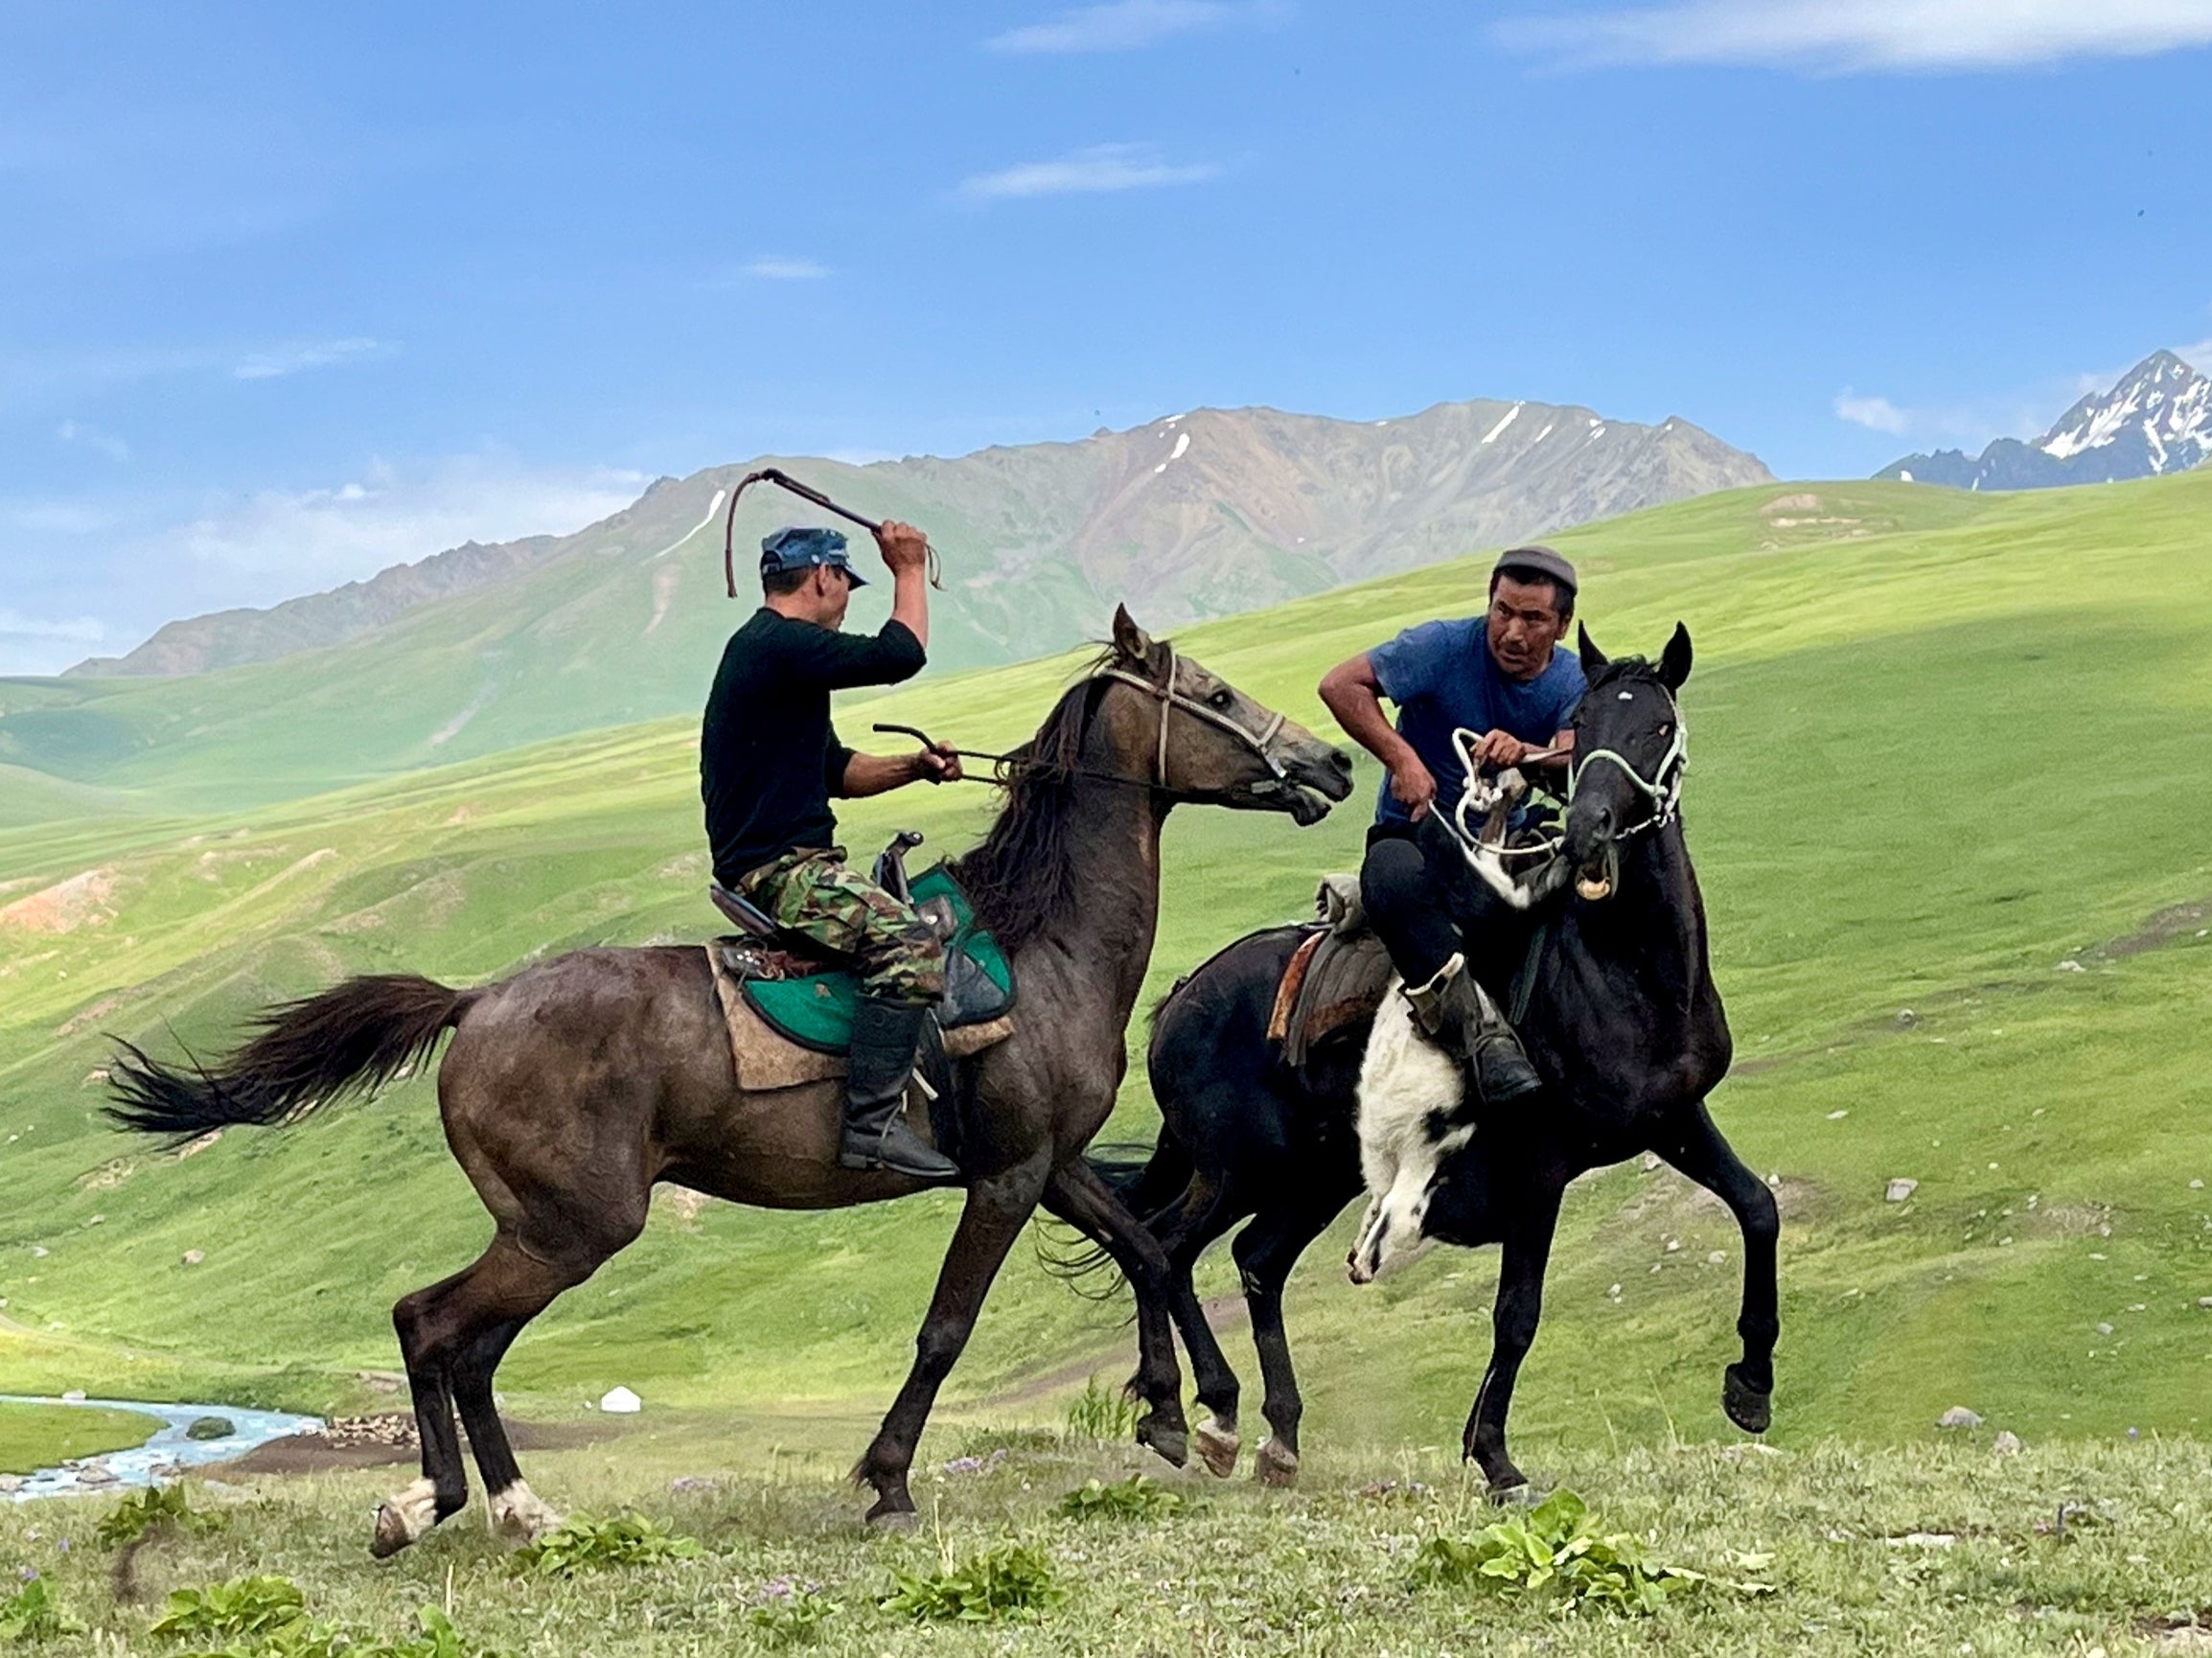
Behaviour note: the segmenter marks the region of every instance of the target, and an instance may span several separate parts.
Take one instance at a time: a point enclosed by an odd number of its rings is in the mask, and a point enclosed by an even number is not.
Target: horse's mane
[[[1588,681],[1585,694],[1616,679],[1624,678],[1657,679],[1657,666],[1642,655],[1609,658]]]
[[[980,920],[1011,953],[1032,938],[1073,899],[1076,882],[1073,857],[1068,843],[1072,817],[1074,776],[1101,681],[1087,675],[1064,693],[1029,742],[1015,749],[999,782],[1006,801],[981,844],[945,865],[968,895]],[[1090,664],[1094,671],[1118,655],[1109,647]]]

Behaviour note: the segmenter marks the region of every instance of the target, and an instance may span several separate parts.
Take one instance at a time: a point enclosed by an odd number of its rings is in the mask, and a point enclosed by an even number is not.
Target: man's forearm
[[[843,797],[861,798],[885,793],[916,781],[923,773],[919,755],[883,756],[855,752],[848,759],[841,781]]]
[[[1341,684],[1325,680],[1319,692],[1323,701],[1347,734],[1394,771],[1409,762],[1417,763],[1417,756],[1402,736],[1391,725],[1374,691],[1358,683]]]
[[[891,618],[905,625],[926,650],[929,640],[928,590],[926,573],[920,568],[897,570],[894,575],[894,589]]]

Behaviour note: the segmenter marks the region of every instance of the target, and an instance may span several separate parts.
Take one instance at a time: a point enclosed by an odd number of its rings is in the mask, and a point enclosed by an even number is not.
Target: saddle
[[[754,1091],[796,1086],[844,1075],[859,985],[852,964],[777,924],[743,896],[716,884],[708,891],[717,908],[743,931],[706,946],[742,1087]],[[1015,988],[1011,964],[948,871],[938,865],[909,881],[904,856],[924,838],[910,831],[901,833],[876,861],[872,873],[879,885],[914,907],[944,945],[947,989],[924,1042],[916,1074],[931,1096],[949,1094],[954,1081],[945,1061],[966,1058],[1012,1035]]]
[[[1356,875],[1333,874],[1323,878],[1316,895],[1317,918],[1290,959],[1279,983],[1267,1032],[1290,1067],[1302,1070],[1312,1049],[1329,1036],[1373,1018],[1382,1002],[1394,971],[1382,940],[1367,927]]]

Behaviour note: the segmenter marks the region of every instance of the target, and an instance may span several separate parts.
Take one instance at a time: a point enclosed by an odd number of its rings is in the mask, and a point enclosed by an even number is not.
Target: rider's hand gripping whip
[[[733,540],[734,518],[740,497],[749,487],[758,482],[772,483],[879,536],[883,525],[834,502],[829,496],[795,479],[772,466],[752,472],[742,478],[731,492],[726,516],[725,562],[727,597],[739,597],[734,572]],[[940,562],[934,545],[927,547],[929,582],[933,587],[942,591]]]

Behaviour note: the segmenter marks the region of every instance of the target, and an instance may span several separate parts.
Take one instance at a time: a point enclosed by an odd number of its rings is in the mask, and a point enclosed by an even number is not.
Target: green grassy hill
[[[1688,818],[1740,1055],[1714,1110],[1749,1162],[1779,1179],[1786,1229],[1776,1436],[1912,1439],[1961,1401],[2029,1436],[2196,1430],[2211,1357],[2212,1120],[2207,715],[2212,712],[2212,474],[1993,498],[1878,483],[1767,487],[1658,510],[1558,538],[1586,569],[1585,617],[1609,652],[1655,649],[1678,616],[1696,636]],[[488,1227],[442,1143],[426,1078],[282,1133],[235,1133],[181,1161],[107,1132],[96,1117],[106,1030],[156,1045],[219,1046],[247,1010],[355,971],[403,967],[466,981],[576,944],[704,936],[692,723],[683,718],[559,742],[227,816],[0,821],[0,906],[33,898],[37,929],[0,921],[0,1391],[165,1392],[314,1406],[362,1398],[354,1371],[393,1368],[390,1301],[471,1258]],[[620,1381],[661,1407],[873,1411],[903,1370],[955,1205],[937,1195],[872,1210],[796,1217],[663,1202],[643,1240],[532,1326],[500,1378],[523,1409],[570,1410]],[[1673,1179],[1629,1165],[1584,1181],[1572,1200],[1514,1422],[1532,1449],[1722,1436],[1716,1393],[1732,1337],[1739,1250],[1725,1214]],[[1441,1251],[1381,1287],[1344,1284],[1341,1236],[1315,1249],[1291,1294],[1292,1337],[1312,1388],[1309,1437],[1450,1445],[1481,1370],[1494,1255]],[[1354,863],[1365,796],[1321,826],[1187,809],[1171,820],[1156,989],[1240,931],[1304,911],[1317,873]],[[1182,646],[1262,698],[1313,723],[1322,669],[1413,620],[1480,607],[1486,564],[1469,560],[1188,631]],[[1121,1342],[1118,1312],[1076,1300],[1018,1253],[955,1383],[969,1401],[1072,1374]],[[1067,659],[925,681],[841,715],[848,736],[890,716],[990,748],[1025,735],[1071,669]],[[978,789],[868,803],[846,819],[856,848],[911,822],[947,849],[973,836],[991,800]],[[168,797],[220,798],[254,764],[244,748],[201,748]],[[1134,1081],[1107,1138],[1148,1135],[1152,1108]],[[1910,1202],[1885,1203],[1887,1180],[1917,1179]]]

